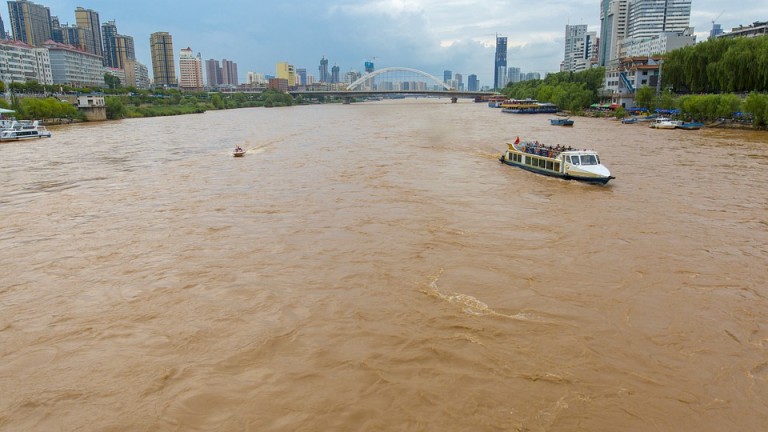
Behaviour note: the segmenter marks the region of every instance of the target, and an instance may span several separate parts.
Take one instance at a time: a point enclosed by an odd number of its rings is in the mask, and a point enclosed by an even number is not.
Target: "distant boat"
[[[629,117],[621,120],[621,123],[624,124],[634,124],[638,122],[638,119],[635,117]]]
[[[687,130],[696,130],[700,129],[706,125],[704,123],[696,122],[683,122],[683,123],[677,126],[677,128]]]
[[[236,157],[243,157],[247,151],[238,146],[237,146],[233,152],[233,156]]]
[[[534,99],[527,99],[521,100],[511,99],[513,100],[508,100],[501,104],[502,112],[516,114],[540,114],[544,113],[551,114],[556,114],[558,110],[556,105],[551,103],[541,103]]]
[[[575,121],[567,118],[558,118],[556,119],[550,119],[550,121],[551,125],[562,126],[573,126]]]

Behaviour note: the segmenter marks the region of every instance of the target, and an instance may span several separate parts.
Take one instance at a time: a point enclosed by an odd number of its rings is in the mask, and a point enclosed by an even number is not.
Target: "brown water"
[[[743,131],[663,131],[601,119],[577,118],[574,128],[549,127],[547,116],[511,116],[478,104],[433,99],[268,109],[249,109],[54,128],[51,140],[0,144],[0,430],[7,431],[245,431],[759,431],[768,421],[768,134]],[[596,149],[617,178],[604,187],[543,177],[498,163],[498,154],[514,136]],[[230,156],[237,142],[250,149],[244,159]]]

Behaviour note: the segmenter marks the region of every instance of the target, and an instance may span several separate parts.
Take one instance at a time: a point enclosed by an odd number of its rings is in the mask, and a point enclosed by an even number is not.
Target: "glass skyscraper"
[[[501,37],[497,35],[496,40],[495,62],[494,75],[494,88],[500,89],[506,86],[507,82],[506,76],[507,64],[507,37]]]

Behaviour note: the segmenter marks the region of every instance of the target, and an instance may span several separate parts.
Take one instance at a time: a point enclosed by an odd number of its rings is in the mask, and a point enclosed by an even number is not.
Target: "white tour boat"
[[[38,121],[14,121],[7,127],[0,130],[0,141],[12,141],[35,138],[51,137],[51,134],[45,126],[39,125]]]
[[[513,143],[508,143],[508,149],[499,157],[500,162],[536,173],[571,180],[577,180],[592,183],[604,184],[615,178],[605,166],[601,164],[598,154],[592,150],[581,150],[556,146],[558,147],[545,146],[537,142],[523,142],[518,139]]]

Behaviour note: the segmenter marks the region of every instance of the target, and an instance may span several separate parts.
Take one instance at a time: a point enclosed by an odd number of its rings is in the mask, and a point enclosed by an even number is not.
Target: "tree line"
[[[553,103],[561,109],[577,112],[582,111],[598,100],[598,93],[603,83],[605,68],[594,68],[579,72],[561,72],[547,75],[544,79],[523,81],[509,84],[501,91],[505,96],[511,99],[535,99],[540,101]]]
[[[705,42],[671,51],[664,56],[662,67],[662,82],[665,88],[670,88],[677,93],[704,93],[761,92],[768,92],[768,36],[750,38],[711,38]]]

